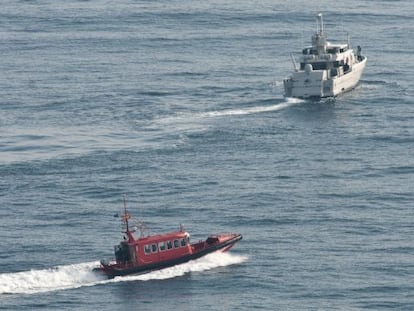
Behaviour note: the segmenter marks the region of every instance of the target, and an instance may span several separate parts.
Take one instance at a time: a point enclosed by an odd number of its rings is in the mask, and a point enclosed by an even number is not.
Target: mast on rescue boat
[[[133,228],[134,229],[130,230],[129,223],[129,219],[132,219],[131,215],[128,211],[126,205],[126,198],[124,194],[123,197],[123,201],[124,205],[123,212],[121,216],[122,224],[125,226],[123,231],[122,232],[127,235],[130,242],[135,241],[135,239],[133,235],[133,232],[134,234],[138,228],[140,232],[140,238],[146,237],[145,236],[145,232],[147,229],[146,225],[142,221],[136,220],[133,223]]]
[[[130,217],[130,216],[127,212],[126,203],[126,199],[124,194],[123,197],[123,204],[124,210],[122,216],[121,214],[123,224],[125,225],[125,232],[123,233],[127,233],[129,230],[129,224],[128,220]]]
[[[122,218],[122,222],[125,226],[125,231],[123,231],[128,237],[128,241],[130,242],[135,240],[135,239],[132,234],[135,230],[130,231],[129,228],[129,220],[131,217],[127,210],[126,204],[126,200],[125,195],[123,197],[124,209],[123,213],[121,217]]]

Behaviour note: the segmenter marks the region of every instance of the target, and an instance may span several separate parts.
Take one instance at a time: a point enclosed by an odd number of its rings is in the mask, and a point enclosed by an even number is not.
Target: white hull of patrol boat
[[[353,89],[358,83],[360,79],[367,62],[367,58],[361,55],[361,48],[358,46],[357,54],[350,47],[349,41],[345,44],[332,44],[327,41],[323,25],[322,14],[318,14],[317,32],[312,37],[312,46],[306,47],[302,50],[303,55],[300,59],[300,66],[298,67],[293,57],[294,71],[290,77],[284,79],[284,89],[286,97],[307,98],[314,98],[333,97]]]
[[[332,92],[323,93],[321,97],[336,96],[340,94],[351,90],[355,88],[359,82],[365,67],[367,59],[365,56],[364,59],[359,63],[353,65],[351,72],[340,77],[332,79]]]

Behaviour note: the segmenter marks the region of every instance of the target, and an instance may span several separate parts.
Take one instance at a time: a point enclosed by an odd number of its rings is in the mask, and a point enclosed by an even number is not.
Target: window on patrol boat
[[[167,249],[172,249],[172,242],[171,241],[167,241]]]
[[[339,48],[337,47],[331,47],[333,48],[328,48],[327,51],[328,53],[333,54],[337,53],[339,52]]]
[[[148,254],[151,252],[151,246],[149,245],[145,245],[144,247],[144,251],[147,255]]]
[[[177,248],[179,247],[179,241],[178,240],[174,240],[174,247]]]
[[[181,240],[181,245],[182,247],[186,246],[186,239],[184,238],[182,239]]]

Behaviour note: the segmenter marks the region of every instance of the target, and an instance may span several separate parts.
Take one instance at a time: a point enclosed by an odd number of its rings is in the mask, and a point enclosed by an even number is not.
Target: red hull
[[[142,239],[134,240],[133,247],[139,244],[138,248],[148,246],[157,245],[158,250],[145,255],[148,259],[146,263],[140,258],[135,258],[135,262],[130,260],[130,261],[109,263],[101,262],[101,266],[95,270],[103,273],[110,277],[122,276],[134,274],[139,274],[168,267],[187,262],[217,251],[226,252],[238,241],[242,239],[242,234],[226,234],[209,236],[206,240],[180,247],[180,244],[175,250],[173,245],[170,252],[166,249],[162,250],[160,246],[167,239],[173,239],[170,241],[176,241],[182,236],[188,236],[187,232],[177,232],[169,234],[154,236]],[[181,252],[176,252],[181,248]],[[157,244],[153,242],[158,241]]]
[[[216,251],[227,251],[238,241],[242,239],[242,234],[229,234],[211,235],[206,240],[195,243],[190,243],[190,235],[181,226],[180,231],[149,236],[143,236],[143,230],[141,230],[141,237],[137,239],[133,236],[134,231],[129,229],[129,220],[131,217],[126,210],[125,199],[124,201],[124,211],[122,215],[122,221],[125,226],[124,239],[115,248],[115,261],[109,262],[102,260],[100,267],[93,270],[106,274],[109,277],[137,274],[172,266],[196,259]]]

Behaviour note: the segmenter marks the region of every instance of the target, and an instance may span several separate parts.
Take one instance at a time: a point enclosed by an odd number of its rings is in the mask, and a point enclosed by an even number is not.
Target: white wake
[[[177,125],[183,123],[193,123],[199,120],[218,117],[233,116],[255,114],[259,113],[268,112],[278,111],[289,107],[306,101],[300,99],[294,98],[286,98],[285,101],[277,104],[266,106],[259,106],[243,108],[235,109],[225,109],[221,110],[209,111],[197,113],[185,113],[167,117],[160,118],[155,120],[156,123],[165,124],[172,124]]]
[[[217,117],[224,116],[239,115],[243,115],[259,113],[276,111],[284,109],[299,103],[304,102],[303,100],[294,98],[287,98],[285,102],[279,103],[274,105],[266,106],[260,106],[247,108],[235,109],[231,109],[219,111],[214,111],[201,113],[199,117]]]
[[[92,272],[93,268],[98,266],[99,262],[92,262],[61,266],[43,270],[34,270],[15,273],[10,273],[0,274],[0,294],[30,294],[60,290],[71,289],[86,286],[93,286],[99,284],[134,281],[143,281],[167,279],[181,276],[187,273],[194,272],[200,272],[219,267],[242,263],[247,260],[247,256],[241,256],[228,253],[213,253],[196,260],[186,263],[168,268],[147,273],[142,275],[119,277],[112,279],[107,279],[103,276],[96,273]]]

